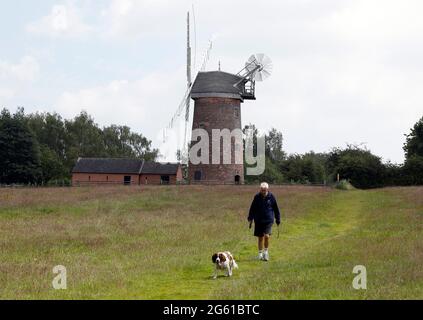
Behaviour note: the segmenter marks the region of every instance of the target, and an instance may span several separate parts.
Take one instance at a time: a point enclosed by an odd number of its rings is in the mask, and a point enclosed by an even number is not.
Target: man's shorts
[[[265,233],[266,234],[271,235],[272,228],[273,224],[273,222],[269,223],[255,223],[254,236],[259,237],[263,237]]]

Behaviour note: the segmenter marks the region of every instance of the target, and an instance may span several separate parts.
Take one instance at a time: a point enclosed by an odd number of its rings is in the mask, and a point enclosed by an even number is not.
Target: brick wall
[[[72,174],[72,185],[98,184],[124,184],[124,176],[131,176],[131,184],[135,185],[139,185],[139,175],[129,174],[97,174],[77,173]]]
[[[241,129],[241,101],[237,99],[225,98],[199,98],[195,100],[193,123],[193,129],[202,128],[208,132],[209,136],[209,164],[204,164],[194,165],[190,162],[188,172],[189,180],[193,182],[195,171],[202,171],[202,180],[217,181],[223,183],[235,183],[235,176],[239,176],[240,183],[244,183],[244,169],[243,164],[235,164],[235,149],[233,141],[231,148],[231,164],[224,164],[216,165],[212,164],[212,129],[228,129],[231,131],[234,129]],[[223,150],[221,145],[220,155],[221,159],[221,163],[224,163],[222,158]]]
[[[161,175],[147,174],[142,174],[140,177],[140,184],[143,185],[156,185],[161,184]],[[181,181],[181,179],[178,180],[177,175],[169,175],[170,181],[169,179],[169,184],[176,184],[176,183]]]
[[[85,185],[94,184],[92,185],[124,184],[124,174],[94,174],[76,173],[72,175],[72,185],[76,186],[81,185]],[[128,174],[128,176],[131,176],[131,185],[148,184],[153,185],[157,185],[161,184],[161,175],[148,174],[144,175],[132,175]],[[172,184],[182,181],[182,171],[179,169],[177,175],[169,175],[170,180],[169,183]]]

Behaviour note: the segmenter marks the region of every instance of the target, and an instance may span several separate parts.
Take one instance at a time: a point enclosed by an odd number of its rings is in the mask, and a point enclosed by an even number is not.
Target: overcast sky
[[[343,147],[348,143],[362,144],[386,161],[402,163],[404,135],[423,114],[423,2],[418,0],[333,0],[223,1],[103,0],[36,1],[24,0],[0,0],[0,106],[15,111],[17,106],[23,106],[27,113],[38,111],[55,111],[70,119],[85,109],[99,125],[124,124],[152,139],[155,147],[160,147],[161,129],[168,124],[185,91],[186,35],[186,12],[194,6],[196,22],[196,63],[200,64],[209,39],[215,38],[207,70],[217,70],[219,60],[223,71],[238,73],[251,54],[263,52],[273,60],[273,75],[256,86],[257,101],[246,101],[242,106],[242,124],[253,123],[262,130],[276,128],[284,134],[284,148],[288,153],[325,152],[336,146]]]

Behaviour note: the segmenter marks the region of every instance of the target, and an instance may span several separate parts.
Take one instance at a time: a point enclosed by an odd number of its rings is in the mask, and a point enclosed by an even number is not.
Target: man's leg
[[[263,259],[267,261],[269,260],[269,255],[268,250],[269,246],[270,236],[269,234],[265,234],[264,237],[264,246]]]
[[[262,237],[258,237],[258,247],[259,251],[262,251],[264,246],[264,236]]]
[[[258,258],[261,259],[263,258],[263,254],[264,240],[264,236],[260,237],[258,237],[258,246],[259,254]]]
[[[265,234],[264,237],[264,248],[266,251],[269,247],[270,234],[269,236],[269,234]]]

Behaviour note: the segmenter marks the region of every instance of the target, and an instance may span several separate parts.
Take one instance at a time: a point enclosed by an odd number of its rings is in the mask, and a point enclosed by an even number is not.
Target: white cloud
[[[183,67],[168,73],[156,73],[150,74],[138,80],[115,80],[103,85],[93,87],[84,89],[74,92],[66,92],[61,95],[56,104],[59,112],[67,118],[73,117],[82,110],[85,110],[94,117],[97,122],[101,125],[118,124],[127,125],[151,139],[156,137],[160,132],[161,127],[167,125],[171,114],[176,108],[178,99],[182,99],[183,85],[179,80],[183,73]]]
[[[423,3],[418,0],[397,1],[391,0],[357,0],[350,5],[335,13],[326,21],[329,29],[341,36],[346,41],[354,41],[369,45],[367,44],[391,43],[397,41],[401,41],[405,38],[420,37],[423,30],[423,21],[421,18],[421,13],[423,9]]]
[[[78,37],[86,35],[94,29],[82,21],[82,14],[78,8],[69,2],[68,4],[53,5],[50,13],[39,20],[27,25],[27,31],[33,34],[44,35],[55,38],[63,36],[68,37]]]
[[[236,73],[237,56],[248,47],[265,52],[273,59],[275,68],[272,77],[257,86],[257,100],[243,104],[243,123],[253,122],[262,128],[276,127],[284,133],[287,152],[326,151],[335,146],[343,146],[347,143],[365,143],[372,151],[386,159],[401,162],[403,158],[402,145],[404,141],[403,135],[422,114],[421,102],[423,98],[423,64],[420,57],[423,52],[423,21],[418,15],[423,9],[423,3],[411,0],[402,2],[371,0],[373,1],[309,2],[305,5],[283,2],[277,8],[269,9],[266,18],[261,17],[263,7],[257,6],[256,14],[247,33],[228,26],[231,21],[221,23],[227,27],[222,29],[221,36],[215,47],[225,48],[223,64]]]
[[[257,84],[257,100],[243,103],[242,124],[252,122],[263,128],[275,127],[284,133],[287,152],[325,151],[334,146],[343,146],[347,142],[365,142],[374,153],[398,162],[403,160],[402,145],[405,133],[422,114],[420,104],[423,99],[423,61],[423,20],[419,17],[423,9],[423,2],[416,0],[399,1],[387,0],[338,0],[232,1],[217,0],[213,1],[195,1],[197,29],[197,64],[201,63],[200,55],[211,35],[218,34],[212,50],[209,69],[216,69],[220,59],[223,71],[237,73],[251,53],[263,52],[270,56],[274,63],[273,75],[265,82]],[[58,101],[64,116],[73,116],[85,107],[101,124],[116,123],[127,124],[154,140],[155,135],[170,119],[184,91],[184,70],[170,70],[135,80],[141,72],[145,72],[154,66],[165,70],[164,65],[184,64],[185,15],[193,1],[111,0],[101,4],[93,21],[83,17],[90,5],[83,7],[78,0],[53,7],[50,14],[27,27],[31,32],[56,37],[89,35],[93,42],[108,39],[99,46],[103,51],[108,45],[113,52],[120,52],[116,59],[101,51],[88,53],[87,57],[98,56],[107,67],[97,69],[96,76],[91,72],[88,86],[78,84],[79,88],[63,93]],[[32,78],[25,74],[27,67],[13,69],[10,64],[0,63],[0,71],[16,78]],[[2,86],[0,97],[10,97],[14,88]],[[84,74],[89,68],[77,65],[72,72]],[[134,67],[140,72],[124,73],[122,69]],[[55,92],[66,90],[58,87]]]
[[[37,61],[34,57],[30,56],[24,56],[19,63],[15,64],[5,61],[0,60],[0,79],[9,80],[32,81],[36,78],[39,73],[40,69],[39,65]]]
[[[34,57],[30,56],[25,56],[17,63],[12,63],[8,61],[0,60],[0,103],[3,104],[15,97],[17,93],[27,86],[35,81],[38,77],[40,73],[40,67],[38,61]]]
[[[191,4],[186,0],[181,1],[167,0],[145,0],[141,1],[133,0],[111,0],[108,6],[101,12],[103,23],[99,33],[103,38],[119,39],[136,39],[142,37],[168,36],[176,33],[175,27],[181,23],[182,29],[184,24],[186,11],[190,8]]]
[[[15,94],[15,93],[12,89],[8,88],[4,88],[0,87],[0,99],[3,100],[11,99]]]

